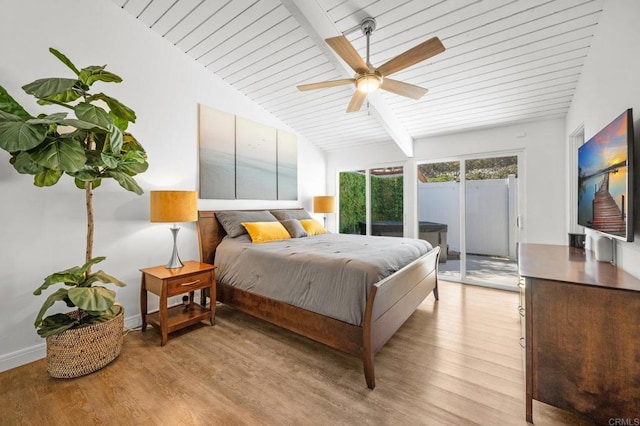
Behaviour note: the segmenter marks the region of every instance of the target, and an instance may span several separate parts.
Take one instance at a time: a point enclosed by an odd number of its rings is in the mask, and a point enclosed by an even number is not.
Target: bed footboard
[[[372,390],[375,386],[375,379],[373,358],[375,354],[395,333],[429,294],[433,291],[434,297],[438,300],[437,283],[437,270],[440,248],[436,247],[398,272],[375,284],[368,298],[363,325],[363,349],[362,354],[367,386]]]

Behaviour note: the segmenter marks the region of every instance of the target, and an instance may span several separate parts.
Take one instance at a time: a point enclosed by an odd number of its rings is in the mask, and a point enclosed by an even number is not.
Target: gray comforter
[[[325,234],[310,237],[284,240],[254,245],[247,234],[234,238],[225,238],[216,250],[215,262],[217,266],[216,279],[222,283],[277,300],[355,325],[361,325],[368,295],[373,284],[394,273],[432,249],[431,245],[423,240],[389,237],[369,237],[356,235]]]

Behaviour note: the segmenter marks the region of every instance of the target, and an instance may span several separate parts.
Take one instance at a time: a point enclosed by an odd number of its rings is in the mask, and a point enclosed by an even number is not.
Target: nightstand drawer
[[[167,292],[168,296],[172,296],[208,287],[211,285],[212,276],[212,272],[205,272],[186,276],[169,279],[167,283]]]

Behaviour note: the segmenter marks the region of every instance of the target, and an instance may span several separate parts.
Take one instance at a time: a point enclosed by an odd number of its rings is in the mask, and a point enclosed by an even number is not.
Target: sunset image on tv
[[[629,111],[626,111],[579,148],[578,153],[578,182],[579,186],[578,197],[578,224],[615,236],[627,238],[628,188],[628,174],[627,159],[629,139],[628,129]]]

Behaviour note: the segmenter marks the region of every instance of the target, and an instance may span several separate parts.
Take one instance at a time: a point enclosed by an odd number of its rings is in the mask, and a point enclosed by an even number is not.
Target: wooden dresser
[[[525,298],[526,420],[533,423],[532,403],[533,399],[577,413],[604,424],[633,424],[640,419],[640,281],[611,264],[596,261],[592,252],[565,246],[530,244],[519,244],[519,273],[524,280]],[[616,419],[626,419],[633,423],[610,423]]]

